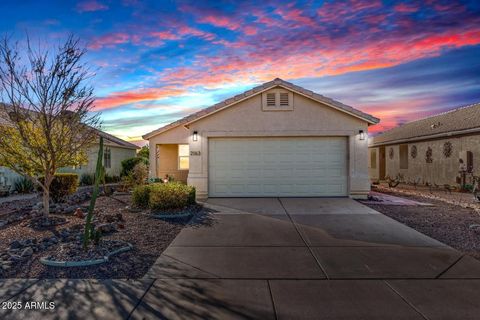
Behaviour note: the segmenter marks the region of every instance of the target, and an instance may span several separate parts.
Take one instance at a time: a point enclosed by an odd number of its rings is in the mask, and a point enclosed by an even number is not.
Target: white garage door
[[[317,196],[347,196],[347,137],[321,137],[295,138],[209,138],[209,197],[261,197],[284,196],[288,197]]]

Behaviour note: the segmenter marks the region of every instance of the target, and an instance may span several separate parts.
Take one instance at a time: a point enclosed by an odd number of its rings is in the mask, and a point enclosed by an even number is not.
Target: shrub
[[[149,205],[150,209],[155,210],[175,209],[179,209],[184,207],[195,203],[195,188],[184,184],[173,182],[175,183],[158,184],[154,184],[150,185],[149,201]]]
[[[144,158],[140,157],[134,157],[136,158],[131,158],[123,160],[121,163],[122,168],[120,176],[121,174],[122,178],[124,176],[128,176],[133,170],[135,166],[139,163],[143,163],[146,165],[148,165],[148,160]]]
[[[116,176],[116,175],[111,176],[107,174],[105,174],[105,183],[117,183],[121,181],[121,180],[120,176]]]
[[[133,180],[134,185],[141,185],[146,183],[148,176],[148,169],[147,165],[141,162],[137,164],[136,164],[131,173]]]
[[[132,198],[133,205],[138,208],[144,208],[142,209],[148,208],[149,204],[149,200],[150,192],[151,185],[141,185],[136,187],[135,187],[133,191]]]
[[[19,193],[30,193],[34,191],[34,183],[29,179],[25,177],[21,177],[14,182],[14,190],[18,192]]]
[[[94,175],[92,174],[82,174],[81,178],[80,179],[80,185],[85,186],[90,186],[94,184]]]
[[[52,182],[50,186],[50,196],[54,202],[59,202],[63,200],[67,196],[73,194],[77,191],[78,183],[78,175],[73,173],[56,173]],[[42,178],[39,179],[42,181]]]

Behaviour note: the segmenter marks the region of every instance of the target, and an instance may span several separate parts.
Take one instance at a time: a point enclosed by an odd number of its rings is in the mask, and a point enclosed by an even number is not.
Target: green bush
[[[16,192],[24,194],[33,192],[35,188],[34,187],[34,183],[29,179],[25,177],[21,177],[14,182],[14,189]]]
[[[80,179],[80,185],[85,186],[90,186],[94,184],[94,175],[92,174],[82,174],[81,178]]]
[[[142,185],[135,187],[133,191],[132,198],[133,205],[138,208],[142,208],[144,209],[149,207],[149,201],[150,191],[151,185]]]
[[[54,202],[59,202],[63,200],[67,196],[73,194],[77,191],[78,185],[78,175],[73,173],[56,173],[52,182],[50,186],[50,196]],[[40,178],[41,182],[44,178]]]
[[[128,176],[133,170],[136,165],[140,163],[145,163],[143,164],[148,165],[148,160],[144,158],[140,157],[134,157],[136,158],[131,158],[123,160],[121,163],[122,168],[121,172],[121,176]]]
[[[173,182],[174,183],[158,184],[153,184],[149,185],[149,208],[153,210],[179,209],[184,207],[195,203],[195,188],[184,184]]]

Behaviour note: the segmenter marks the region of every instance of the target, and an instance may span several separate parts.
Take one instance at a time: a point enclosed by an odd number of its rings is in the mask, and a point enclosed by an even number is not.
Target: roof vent
[[[272,107],[276,106],[276,104],[275,93],[267,93],[266,98],[267,106],[274,106]]]
[[[280,106],[289,106],[289,96],[288,92],[281,92],[280,95]]]

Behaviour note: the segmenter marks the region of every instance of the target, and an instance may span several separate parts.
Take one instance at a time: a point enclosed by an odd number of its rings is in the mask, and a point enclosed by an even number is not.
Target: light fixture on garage
[[[199,132],[195,131],[193,133],[193,141],[197,141],[198,139],[198,133]]]
[[[365,140],[365,132],[363,130],[359,130],[359,139],[361,140]]]

